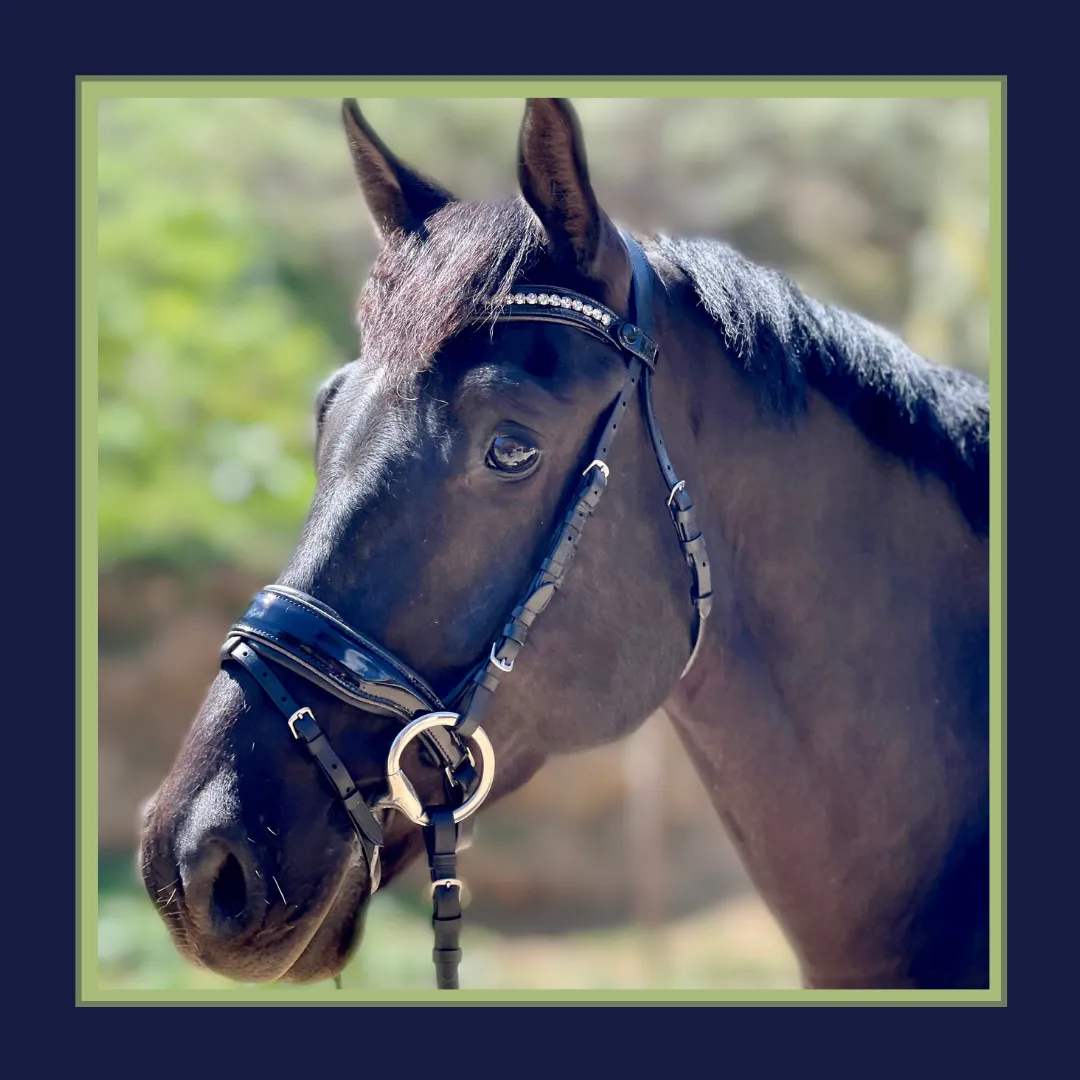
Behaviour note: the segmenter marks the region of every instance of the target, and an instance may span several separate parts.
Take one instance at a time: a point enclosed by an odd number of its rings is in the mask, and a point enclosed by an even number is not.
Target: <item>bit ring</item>
[[[431,823],[413,786],[401,768],[400,759],[405,748],[417,735],[436,727],[453,728],[460,718],[460,714],[451,712],[435,712],[422,715],[404,726],[392,742],[387,758],[387,779],[390,793],[376,803],[376,807],[397,809],[415,824],[426,826]],[[476,727],[469,737],[479,749],[481,762],[480,779],[476,790],[453,814],[454,823],[460,823],[476,811],[490,792],[494,777],[494,755],[491,742],[482,728]]]

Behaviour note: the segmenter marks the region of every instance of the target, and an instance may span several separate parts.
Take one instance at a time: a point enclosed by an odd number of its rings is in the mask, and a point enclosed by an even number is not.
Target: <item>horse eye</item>
[[[539,462],[540,449],[514,436],[500,436],[494,440],[488,452],[486,463],[488,467],[504,473],[519,475],[530,471]]]

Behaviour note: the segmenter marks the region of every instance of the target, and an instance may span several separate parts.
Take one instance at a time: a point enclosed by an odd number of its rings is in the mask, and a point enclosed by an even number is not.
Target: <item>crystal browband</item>
[[[591,332],[597,337],[637,356],[654,370],[659,351],[656,343],[635,324],[623,319],[610,309],[585,296],[566,290],[538,287],[533,287],[526,291],[515,291],[493,302],[494,316],[501,320],[553,321],[572,324]]]
[[[531,305],[566,308],[580,312],[607,327],[618,321],[617,316],[608,309],[574,295],[549,292],[530,292],[511,293],[503,302],[504,307]]]

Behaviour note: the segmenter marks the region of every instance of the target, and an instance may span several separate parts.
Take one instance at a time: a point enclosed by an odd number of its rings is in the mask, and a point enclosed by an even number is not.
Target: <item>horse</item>
[[[324,382],[315,402],[317,483],[292,560],[230,632],[218,672],[169,773],[146,807],[140,836],[143,879],[183,957],[240,981],[304,983],[338,976],[360,941],[370,895],[428,849],[440,987],[455,988],[461,891],[455,861],[477,806],[521,787],[550,757],[621,740],[661,707],[671,720],[755,886],[793,946],[806,989],[985,988],[989,981],[989,392],[984,381],[920,358],[889,330],[805,295],[782,273],[755,265],[721,242],[622,231],[600,206],[590,181],[581,122],[566,99],[527,99],[518,142],[519,194],[503,200],[463,201],[393,154],[349,98],[341,115],[358,182],[381,246],[357,307],[361,354]]]

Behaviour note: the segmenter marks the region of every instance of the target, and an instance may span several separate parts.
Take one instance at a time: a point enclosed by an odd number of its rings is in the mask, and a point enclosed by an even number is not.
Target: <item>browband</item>
[[[519,291],[509,294],[502,302],[495,305],[495,317],[501,321],[542,321],[566,324],[582,329],[619,350],[627,352],[643,361],[651,370],[655,370],[659,352],[658,345],[642,328],[629,320],[623,320],[612,310],[583,295],[562,288],[535,286],[524,292]]]

